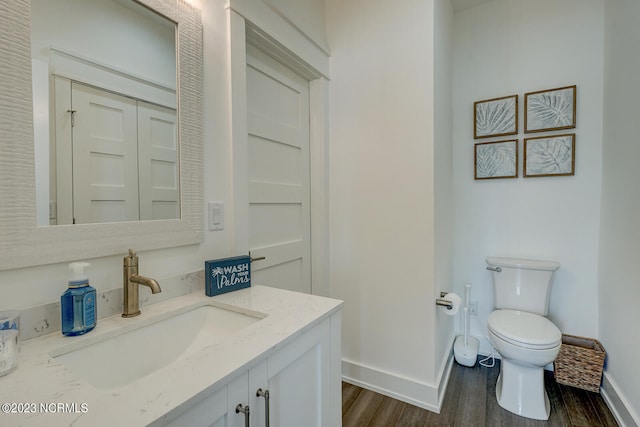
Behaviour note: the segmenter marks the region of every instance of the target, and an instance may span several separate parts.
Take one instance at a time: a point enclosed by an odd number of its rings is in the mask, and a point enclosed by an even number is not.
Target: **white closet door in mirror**
[[[138,101],[138,143],[140,214],[140,220],[180,219],[179,178],[179,158],[177,138],[177,119],[175,110],[140,101]]]
[[[73,203],[74,223],[79,224],[128,221],[137,221],[139,217],[138,190],[137,117],[136,100],[80,84],[72,83],[73,133]]]

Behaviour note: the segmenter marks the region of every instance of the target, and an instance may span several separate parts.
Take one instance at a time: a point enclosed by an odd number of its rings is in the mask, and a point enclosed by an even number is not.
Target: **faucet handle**
[[[128,266],[137,266],[138,262],[138,258],[136,253],[133,249],[129,249],[128,254],[128,255],[124,257],[124,263],[125,267]]]

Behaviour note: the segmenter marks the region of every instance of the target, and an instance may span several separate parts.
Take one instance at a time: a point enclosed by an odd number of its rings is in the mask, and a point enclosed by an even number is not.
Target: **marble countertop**
[[[337,300],[261,286],[256,286],[209,298],[202,290],[166,301],[143,307],[141,316],[127,319],[117,315],[99,320],[95,329],[86,335],[75,337],[65,337],[58,331],[54,333],[22,342],[18,370],[0,378],[0,426],[23,426],[146,426],[204,391],[210,392],[222,386],[272,352],[278,349],[339,309],[343,303]],[[79,343],[124,327],[131,328],[138,323],[147,323],[151,318],[205,301],[243,313],[263,313],[266,317],[185,358],[180,358],[148,375],[121,387],[106,389],[95,388],[51,356],[50,352],[73,343]],[[6,413],[7,408],[22,413]]]

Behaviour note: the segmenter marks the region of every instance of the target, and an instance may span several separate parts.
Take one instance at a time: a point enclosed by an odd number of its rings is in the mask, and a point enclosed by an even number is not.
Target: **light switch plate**
[[[208,222],[210,231],[220,230],[224,229],[224,202],[208,201]]]

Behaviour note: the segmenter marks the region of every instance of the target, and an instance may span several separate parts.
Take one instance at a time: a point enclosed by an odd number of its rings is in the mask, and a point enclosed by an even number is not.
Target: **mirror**
[[[40,110],[39,103],[34,110],[32,95],[32,62],[30,6],[27,0],[3,0],[0,5],[0,61],[4,64],[0,71],[0,230],[0,270],[126,253],[129,247],[144,250],[172,247],[199,243],[203,240],[202,127],[202,27],[200,11],[182,0],[139,0],[138,3],[164,17],[174,25],[175,37],[175,52],[173,56],[177,61],[175,106],[177,110],[177,132],[176,145],[179,152],[176,180],[179,191],[179,218],[82,224],[37,227],[36,172],[40,173],[42,157],[35,157],[34,132],[34,112],[38,116]],[[60,73],[57,60],[75,52],[50,53],[56,63],[54,68]],[[89,56],[101,65],[105,65],[97,56],[98,46],[93,45]],[[116,65],[107,68],[123,69]],[[120,43],[128,43],[130,37]]]
[[[37,226],[167,219],[180,218],[179,169],[177,136],[176,91],[176,23],[132,0],[96,0],[80,2],[73,0],[31,0],[30,8],[36,178]]]

